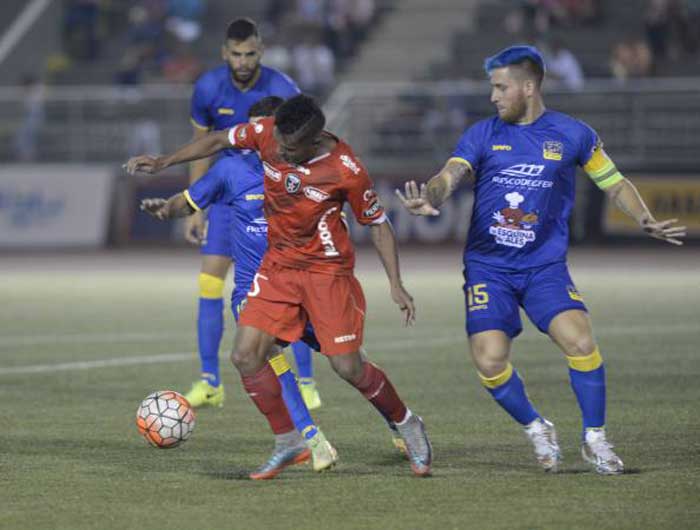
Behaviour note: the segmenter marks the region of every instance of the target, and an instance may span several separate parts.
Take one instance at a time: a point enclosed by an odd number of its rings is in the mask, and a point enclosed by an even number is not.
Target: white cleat
[[[584,460],[594,466],[597,473],[603,475],[615,475],[624,473],[624,465],[621,459],[615,453],[612,449],[613,447],[606,439],[605,429],[590,429],[586,430],[585,437],[581,450],[582,456]]]
[[[553,424],[544,418],[538,418],[524,427],[524,432],[533,444],[536,458],[538,462],[546,472],[555,473],[558,471],[558,467],[562,459],[561,452],[557,440],[556,431]]]

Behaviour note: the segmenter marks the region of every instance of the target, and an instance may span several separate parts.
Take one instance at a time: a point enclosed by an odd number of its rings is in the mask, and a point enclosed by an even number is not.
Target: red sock
[[[360,379],[353,384],[362,394],[365,398],[369,400],[378,411],[388,420],[395,422],[401,422],[405,417],[407,410],[392,384],[384,372],[377,366],[370,362],[365,362],[363,373]]]
[[[244,388],[261,413],[264,414],[268,421],[274,434],[283,434],[295,429],[282,398],[282,393],[280,384],[271,366],[266,362],[263,368],[255,374],[251,376],[241,376]]]

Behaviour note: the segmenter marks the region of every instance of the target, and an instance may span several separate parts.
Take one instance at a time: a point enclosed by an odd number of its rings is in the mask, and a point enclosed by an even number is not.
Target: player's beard
[[[503,112],[504,113],[499,112],[499,117],[504,121],[508,123],[517,123],[521,121],[525,116],[527,112],[527,104],[525,98],[523,98],[516,101]]]
[[[258,64],[245,78],[241,78],[238,74],[236,70],[234,70],[229,64],[229,71],[232,78],[235,82],[241,85],[246,85],[252,81],[256,76],[260,68],[260,64]]]

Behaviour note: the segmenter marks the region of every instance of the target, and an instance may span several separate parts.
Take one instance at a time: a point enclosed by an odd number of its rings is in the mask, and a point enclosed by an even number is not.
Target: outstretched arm
[[[452,194],[462,182],[474,180],[472,166],[462,159],[454,158],[448,161],[439,173],[431,178],[428,182],[421,185],[420,191],[415,181],[408,181],[405,185],[405,196],[397,188],[396,193],[405,208],[414,215],[434,216],[439,215],[439,208]]]
[[[620,181],[606,189],[605,193],[618,208],[637,221],[644,231],[652,237],[666,241],[675,245],[683,245],[681,238],[686,236],[686,226],[677,226],[678,219],[671,219],[663,221],[657,221],[649,210],[633,183],[623,177]]]
[[[392,299],[400,308],[404,315],[404,321],[405,325],[412,325],[415,320],[415,307],[412,296],[404,289],[401,278],[399,264],[398,247],[394,232],[390,222],[387,218],[384,222],[370,225],[370,233],[372,242],[375,247],[389,279]]]
[[[221,130],[208,133],[196,139],[180,148],[170,155],[162,155],[158,156],[148,155],[143,155],[131,158],[124,167],[130,175],[138,171],[152,174],[174,165],[208,157],[226,148],[231,147],[228,137],[228,130]]]
[[[189,203],[184,193],[179,193],[166,200],[161,198],[147,199],[143,199],[140,205],[140,209],[155,217],[160,220],[167,220],[173,218],[185,217],[193,214],[196,210]]]

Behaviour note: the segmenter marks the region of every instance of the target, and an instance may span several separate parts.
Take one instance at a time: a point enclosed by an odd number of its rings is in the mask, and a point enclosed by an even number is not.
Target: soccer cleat
[[[295,446],[291,447],[286,447],[276,448],[268,461],[255,471],[249,474],[249,478],[253,480],[266,480],[274,478],[289,466],[306,462],[310,459],[312,454],[310,450],[304,446]]]
[[[197,408],[207,406],[218,407],[222,407],[225,396],[223,384],[216,387],[210,385],[207,381],[199,380],[193,384],[191,389],[185,396],[192,407]]]
[[[299,388],[306,407],[310,410],[314,410],[320,408],[322,404],[320,396],[313,379],[307,378],[302,378],[299,382]]]
[[[601,428],[599,429],[587,429],[581,451],[583,459],[594,466],[597,473],[603,475],[615,475],[624,473],[624,465],[621,459],[612,451],[613,446],[607,441],[605,430]]]
[[[557,440],[556,431],[553,424],[544,418],[537,418],[524,428],[525,433],[532,443],[534,447],[536,459],[546,472],[557,473],[559,465],[562,459],[561,452]]]
[[[406,446],[405,442],[401,436],[394,422],[388,422],[392,437],[392,442],[395,448],[401,453],[405,456],[408,457]]]
[[[405,444],[406,450],[406,454],[410,462],[412,470],[415,475],[423,477],[431,475],[432,451],[432,446],[427,436],[423,422],[420,417],[410,413],[410,417],[405,422],[395,425]]]
[[[321,430],[317,428],[317,433],[310,439],[306,441],[307,444],[311,452],[312,463],[314,471],[319,472],[330,469],[336,464],[338,459],[337,452],[334,447],[330,444]]]

